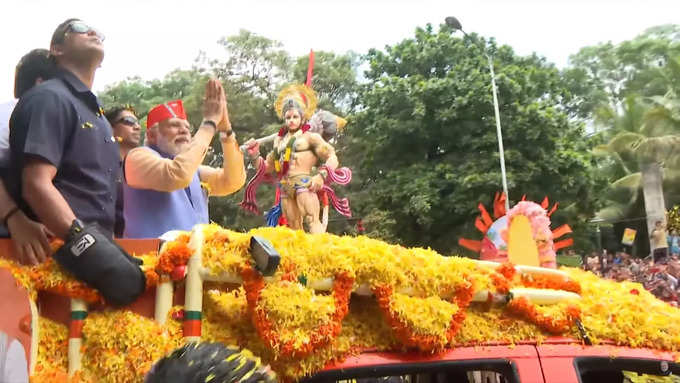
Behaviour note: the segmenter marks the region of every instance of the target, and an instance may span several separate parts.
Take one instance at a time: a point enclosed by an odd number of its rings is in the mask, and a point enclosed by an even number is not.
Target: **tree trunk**
[[[655,226],[655,221],[660,221],[665,222],[665,204],[663,190],[663,177],[661,164],[654,162],[641,164],[642,183],[646,215],[648,233],[651,234]],[[650,237],[650,253],[654,249]]]

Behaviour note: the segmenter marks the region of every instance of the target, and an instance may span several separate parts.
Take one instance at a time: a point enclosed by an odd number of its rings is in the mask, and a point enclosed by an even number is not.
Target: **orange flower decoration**
[[[381,285],[372,288],[373,292],[376,296],[378,305],[393,329],[397,337],[407,346],[416,348],[424,352],[431,352],[443,349],[446,345],[437,336],[416,334],[408,325],[392,308],[392,300],[393,292],[392,288],[386,285]],[[462,325],[466,315],[466,310],[472,300],[474,293],[474,286],[470,282],[466,287],[462,286],[456,289],[451,301],[458,307],[458,311],[452,317],[446,333],[446,343],[450,343]]]
[[[494,271],[498,272],[496,273],[503,275],[506,279],[511,280],[512,280],[516,273],[515,266],[515,265],[510,262],[505,262],[507,263],[504,263]]]
[[[249,311],[254,325],[260,337],[271,348],[280,350],[281,355],[288,357],[303,357],[326,345],[338,336],[341,330],[342,321],[349,311],[349,301],[355,279],[344,271],[335,276],[332,293],[335,303],[335,309],[330,319],[330,323],[319,326],[316,330],[309,334],[310,341],[297,347],[294,340],[282,341],[272,322],[268,318],[266,311],[258,303],[265,284],[262,275],[249,265],[242,267],[241,273]]]
[[[182,234],[174,241],[168,243],[164,251],[160,255],[159,261],[156,270],[158,273],[171,274],[175,267],[178,266],[186,265],[192,254],[188,246],[188,244],[190,237],[188,234]]]
[[[581,311],[577,306],[569,305],[566,310],[566,314],[564,318],[554,318],[543,315],[537,309],[535,305],[530,302],[524,297],[518,297],[509,302],[506,309],[510,314],[534,324],[551,334],[556,335],[567,333],[570,329],[581,317]]]
[[[581,293],[581,287],[579,283],[571,279],[556,275],[546,274],[543,275],[539,274],[530,275],[524,273],[521,277],[521,282],[523,286],[527,287],[543,289],[563,290],[573,292],[579,294]]]

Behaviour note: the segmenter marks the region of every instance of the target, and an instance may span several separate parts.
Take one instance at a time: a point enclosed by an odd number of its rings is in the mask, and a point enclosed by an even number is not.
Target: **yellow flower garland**
[[[448,324],[443,318],[460,310],[438,298],[440,293],[465,284],[470,277],[476,290],[500,291],[522,285],[522,278],[514,277],[503,279],[499,275],[479,268],[471,260],[454,257],[442,257],[428,249],[409,249],[364,237],[339,237],[331,234],[311,235],[285,228],[260,228],[245,234],[210,226],[205,229],[204,264],[212,273],[235,272],[249,259],[248,248],[251,235],[259,235],[270,240],[282,256],[281,264],[273,280],[262,292],[268,310],[276,319],[277,325],[293,336],[305,337],[299,330],[315,328],[331,308],[331,300],[284,280],[299,276],[312,280],[327,278],[344,271],[355,276],[354,284],[387,285],[397,291],[404,287],[412,287],[417,295],[408,297],[394,294],[392,307],[415,334],[443,334]],[[285,379],[295,379],[314,372],[333,360],[339,360],[365,349],[400,350],[405,349],[382,314],[374,297],[353,296],[339,334],[328,344],[303,357],[284,357],[263,342],[252,324],[244,288],[206,282],[203,300],[203,340],[239,345],[249,349],[268,363]],[[646,347],[675,352],[680,352],[680,310],[658,300],[636,283],[619,283],[601,279],[590,273],[575,269],[564,269],[571,279],[568,285],[580,286],[582,300],[550,306],[537,306],[536,311],[544,317],[564,318],[569,303],[581,310],[581,320],[594,344],[606,342],[635,347]],[[164,327],[150,320],[128,311],[93,312],[85,319],[83,371],[79,379],[87,382],[89,377],[97,377],[104,382],[142,382],[144,374],[156,359],[182,342],[180,321],[169,319]],[[549,334],[534,324],[514,317],[501,307],[490,307],[482,303],[474,303],[466,309],[462,326],[446,347],[495,342],[543,341]],[[56,376],[55,371],[66,369],[67,327],[42,319],[37,376]],[[43,277],[55,282],[67,278],[59,269],[49,267]],[[564,335],[578,339],[579,334],[572,328]],[[10,262],[0,260],[0,267],[17,268]],[[33,279],[21,280],[23,273],[16,273],[21,282],[31,286]],[[308,314],[315,309],[321,309],[320,313]]]

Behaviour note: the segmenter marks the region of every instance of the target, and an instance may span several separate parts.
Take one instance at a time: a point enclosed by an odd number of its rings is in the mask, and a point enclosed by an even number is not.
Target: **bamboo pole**
[[[536,275],[550,275],[561,276],[568,279],[568,274],[562,271],[554,269],[541,267],[520,265],[516,265],[515,268],[516,272],[523,274]],[[473,261],[479,266],[495,270],[503,264],[501,263],[489,261],[477,260]]]
[[[33,376],[38,357],[39,339],[40,335],[39,322],[39,314],[36,302],[29,298],[29,304],[31,315],[31,336],[29,368],[29,376]]]
[[[81,353],[82,339],[82,331],[84,320],[87,315],[87,305],[83,300],[77,299],[71,299],[71,319],[69,327],[68,358],[68,372],[69,376],[73,376],[81,367],[81,361],[82,357]]]
[[[203,232],[203,225],[196,225],[194,229],[188,245],[193,252],[187,264],[187,270],[185,286],[185,304],[183,330],[184,339],[188,342],[196,342],[200,341],[201,333],[202,302],[203,279],[201,275],[202,265],[202,249],[204,237]]]
[[[168,312],[169,312],[172,306],[174,289],[173,287],[173,283],[169,275],[165,274],[161,274],[159,283],[156,288],[155,305],[154,317],[156,322],[162,325],[166,322]]]
[[[555,304],[566,300],[575,299],[580,299],[580,295],[565,291],[557,290],[522,288],[515,288],[510,290],[511,295],[517,297],[522,296],[537,304]],[[242,279],[237,274],[224,273],[217,275],[212,275],[204,268],[201,273],[203,280],[216,282],[238,284],[242,284]],[[320,291],[330,291],[333,287],[333,278],[326,278],[321,280],[312,280],[308,281],[307,286],[312,289]],[[360,284],[354,286],[353,293],[363,296],[372,296],[373,294],[368,284]],[[487,302],[490,293],[487,289],[476,292],[472,300],[474,302]],[[402,294],[413,296],[419,295],[415,289],[406,287],[399,289],[395,292]],[[507,295],[503,294],[496,294],[492,293],[492,299],[496,304],[507,300]],[[452,292],[440,296],[443,299],[451,298]],[[265,281],[273,281],[272,277],[264,277]]]

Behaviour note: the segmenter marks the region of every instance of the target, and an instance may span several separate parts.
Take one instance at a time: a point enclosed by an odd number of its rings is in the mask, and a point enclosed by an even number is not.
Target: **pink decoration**
[[[266,173],[266,165],[263,158],[258,157],[256,168],[258,169],[255,175],[248,183],[245,189],[243,201],[239,205],[245,210],[254,214],[260,214],[257,204],[256,195],[256,191],[259,185],[264,182],[273,183],[273,178]]]
[[[512,225],[513,218],[518,215],[523,215],[528,218],[532,229],[533,238],[536,243],[539,254],[539,262],[542,267],[556,268],[556,255],[553,246],[553,234],[550,228],[550,220],[545,209],[535,202],[527,201],[521,201],[508,211],[508,219],[509,225]]]
[[[323,185],[322,191],[326,193],[330,199],[331,203],[335,210],[342,215],[348,217],[352,216],[350,208],[348,199],[346,198],[339,199],[336,195],[334,190],[328,185]]]

